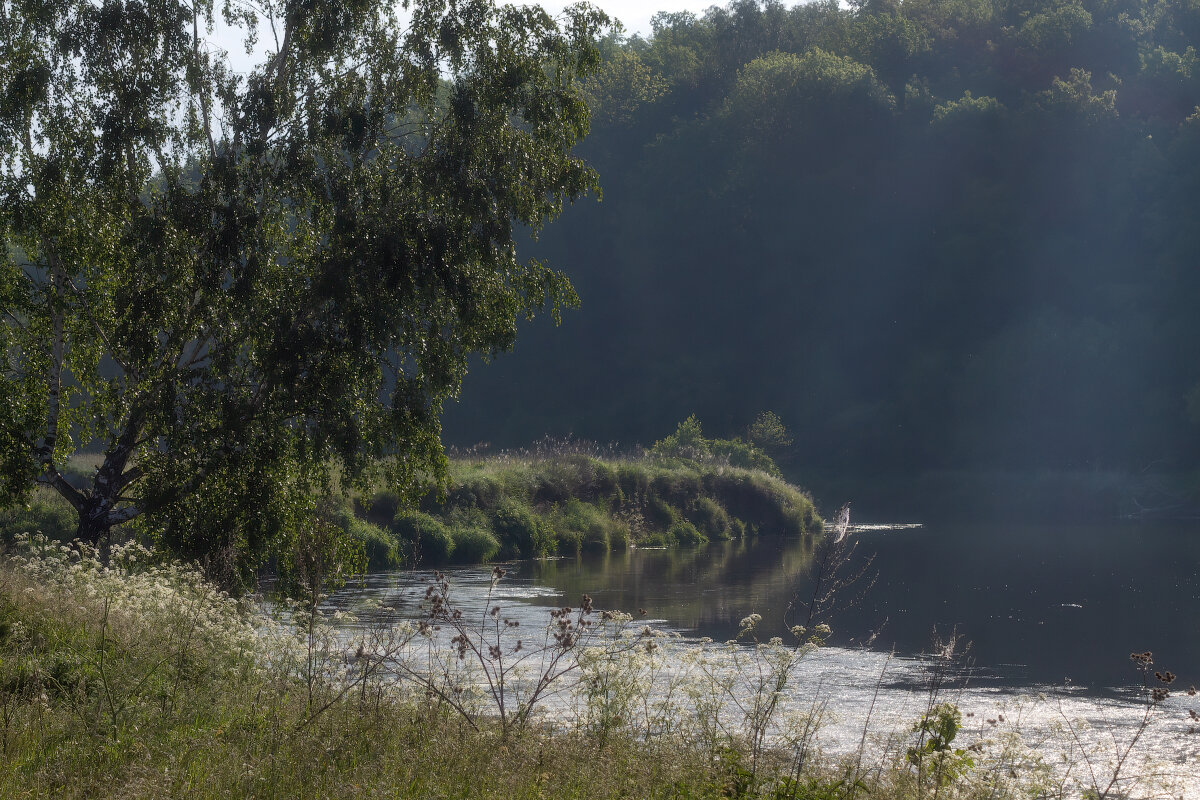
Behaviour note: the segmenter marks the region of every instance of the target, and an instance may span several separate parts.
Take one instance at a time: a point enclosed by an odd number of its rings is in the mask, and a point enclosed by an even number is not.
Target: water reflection
[[[944,525],[908,529],[872,528],[856,531],[858,563],[873,555],[874,582],[859,605],[841,611],[832,621],[836,644],[854,646],[881,629],[872,647],[911,655],[927,649],[935,625],[944,635],[955,629],[972,644],[979,675],[1009,686],[1072,683],[1096,691],[1127,684],[1135,677],[1127,658],[1131,651],[1153,650],[1157,663],[1178,673],[1187,683],[1200,683],[1200,530],[1193,525],[1121,525],[1102,526]],[[690,549],[639,550],[510,564],[507,582],[522,594],[522,603],[544,608],[576,604],[583,593],[591,594],[598,607],[639,612],[687,635],[724,640],[735,636],[739,619],[753,612],[763,615],[762,635],[786,635],[785,614],[794,597],[811,594],[812,542],[762,536]],[[411,572],[402,582],[398,575],[371,577],[386,602],[415,615],[419,585],[400,595],[382,590],[399,582],[421,583]],[[487,580],[487,570],[455,569],[457,580]]]
[[[831,714],[819,741],[832,752],[850,752],[862,738],[869,708],[871,736],[903,735],[923,708],[926,671],[919,660],[903,657],[927,650],[931,628],[956,629],[974,643],[975,666],[965,691],[959,681],[951,696],[980,741],[997,738],[1007,724],[1044,758],[1074,757],[1072,740],[1060,736],[1064,719],[1086,721],[1080,744],[1093,753],[1132,737],[1142,710],[1135,695],[1108,691],[1132,683],[1129,652],[1155,650],[1156,666],[1177,672],[1180,685],[1200,684],[1200,643],[1195,621],[1200,615],[1200,528],[1165,525],[1056,526],[962,525],[904,529],[870,528],[854,532],[859,544],[851,571],[873,554],[877,578],[861,604],[835,617],[833,645],[802,661],[782,706],[802,710],[818,704]],[[810,595],[814,550],[813,543],[766,536],[694,549],[634,551],[507,564],[508,576],[493,588],[489,566],[448,570],[456,605],[481,618],[497,602],[528,631],[547,624],[549,608],[578,604],[581,594],[591,594],[596,607],[647,612],[646,621],[691,637],[731,638],[747,613],[762,614],[760,636],[785,635],[785,612],[794,597]],[[1164,770],[1184,781],[1184,796],[1200,796],[1200,779],[1193,767],[1200,756],[1200,738],[1189,733],[1191,698],[1181,693],[1171,697],[1156,716],[1154,734],[1139,745],[1138,770]],[[378,619],[419,618],[428,571],[376,574],[334,597],[334,605],[374,608],[358,616],[361,626]],[[853,647],[886,620],[883,630],[868,652]],[[696,647],[685,639],[677,647]]]

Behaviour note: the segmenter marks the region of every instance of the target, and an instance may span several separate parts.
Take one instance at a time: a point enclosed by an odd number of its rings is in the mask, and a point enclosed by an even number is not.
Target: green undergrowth
[[[698,459],[650,454],[640,458],[614,460],[579,454],[527,459],[503,458],[452,461],[450,486],[443,499],[429,494],[415,510],[402,507],[397,494],[384,490],[361,496],[341,516],[347,531],[363,539],[373,568],[414,564],[462,563],[618,550],[633,546],[687,546],[763,533],[797,536],[818,532],[822,526],[810,496],[766,470],[732,466],[722,458]]]
[[[226,596],[194,570],[134,545],[117,548],[110,563],[39,537],[20,555],[0,559],[0,797],[123,798],[578,798],[758,798],[762,800],[912,800],[927,796],[975,800],[1030,796],[1001,790],[987,780],[967,782],[961,769],[948,781],[885,755],[877,768],[860,769],[850,760],[796,759],[795,748],[765,749],[740,727],[688,726],[686,719],[711,719],[712,700],[742,684],[713,681],[707,693],[680,695],[674,724],[650,737],[636,733],[635,707],[621,702],[655,652],[640,634],[598,663],[589,648],[578,655],[588,680],[588,714],[580,724],[546,717],[503,730],[494,716],[455,714],[451,697],[413,690],[389,673],[367,674],[362,656],[316,634],[321,658],[314,659],[313,634],[304,625],[264,616],[262,607]],[[738,651],[750,678],[784,655],[788,665],[805,655],[774,642]],[[561,639],[551,639],[543,652],[560,659],[577,652]],[[777,687],[773,684],[741,700],[768,698]],[[385,653],[387,637],[375,640],[367,652]]]
[[[482,562],[619,550],[632,546],[689,546],[759,534],[798,536],[820,532],[822,524],[809,494],[786,482],[771,457],[757,445],[741,439],[711,439],[704,437],[699,422],[691,416],[672,434],[637,456],[601,456],[568,442],[542,453],[451,459],[450,484],[443,497],[431,492],[415,509],[403,506],[398,493],[382,487],[349,500],[337,516],[343,528],[364,543],[371,568]]]
[[[582,454],[533,459],[496,458],[451,461],[449,490],[443,500],[430,493],[417,508],[402,507],[397,493],[384,489],[345,499],[333,511],[331,521],[364,545],[372,569],[453,563],[481,563],[499,559],[542,557],[624,549],[630,546],[687,546],[763,533],[794,536],[818,533],[822,525],[809,495],[767,471],[731,466],[720,458],[705,461],[649,455],[635,459],[603,459]],[[18,534],[39,532],[60,542],[70,542],[76,531],[76,512],[58,495],[45,489],[37,491],[27,504],[0,510],[0,542],[11,543]]]
[[[467,797],[558,798],[723,796],[724,775],[697,752],[612,737],[601,747],[585,733],[532,728],[522,736],[505,736],[486,726],[476,731],[437,707],[365,692],[339,694],[303,680],[303,646],[204,581],[199,573],[176,564],[133,564],[140,550],[130,548],[126,562],[105,569],[78,557],[0,561],[0,797],[254,798]]]

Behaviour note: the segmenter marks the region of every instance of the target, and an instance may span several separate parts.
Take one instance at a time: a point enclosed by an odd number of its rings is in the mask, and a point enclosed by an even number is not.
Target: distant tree
[[[607,18],[582,5],[555,19],[538,7],[495,7],[490,0],[413,0],[403,21],[395,4],[372,0],[269,0],[256,6],[225,3],[226,24],[269,31],[266,61],[247,75],[237,75],[209,37],[217,20],[213,0],[13,0],[0,6],[0,231],[6,246],[0,279],[0,507],[25,497],[35,482],[55,488],[79,512],[78,537],[97,543],[115,526],[136,519],[189,554],[259,551],[319,489],[360,481],[381,457],[387,477],[407,495],[445,480],[445,458],[439,441],[441,402],[457,393],[470,353],[491,354],[512,346],[517,318],[576,302],[566,277],[516,255],[514,232],[538,227],[595,185],[595,174],[571,152],[589,126],[580,80],[600,66],[595,42]],[[61,468],[72,451],[99,440],[103,461],[84,487],[71,485]]]
[[[785,141],[793,148],[815,133],[837,127],[833,122],[850,127],[851,123],[869,125],[891,114],[893,99],[870,67],[844,56],[840,56],[817,49],[801,55],[772,52],[745,65],[727,99],[723,113],[734,125],[750,129],[762,141]]]
[[[765,450],[785,448],[793,443],[792,435],[778,415],[771,411],[763,411],[747,429],[747,440]]]
[[[669,457],[686,458],[696,460],[703,460],[712,456],[710,442],[704,437],[701,424],[698,418],[693,414],[679,424],[674,433],[654,443],[650,451],[652,455],[660,457]]]
[[[622,126],[630,125],[641,105],[655,100],[666,91],[666,84],[662,77],[647,67],[636,53],[628,49],[617,48],[605,60],[604,67],[595,75],[587,81],[586,87],[594,122],[599,125]]]

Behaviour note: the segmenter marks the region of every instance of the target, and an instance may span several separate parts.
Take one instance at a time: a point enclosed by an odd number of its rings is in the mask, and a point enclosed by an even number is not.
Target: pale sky
[[[645,36],[651,32],[650,19],[660,11],[672,12],[691,11],[699,16],[712,5],[726,5],[726,0],[638,0],[590,0],[591,4],[619,20],[624,24],[627,37],[637,33]],[[219,24],[214,38],[219,45],[229,52],[234,68],[240,71],[248,70],[255,59],[246,56],[237,38],[227,34]],[[565,0],[545,0],[537,3],[553,14],[574,3]],[[268,31],[260,28],[260,45],[268,41],[270,36]],[[516,0],[515,4],[524,4]]]
[[[718,2],[711,0],[654,0],[650,3],[639,0],[590,0],[591,4],[601,9],[624,24],[627,36],[636,33],[647,35],[651,32],[650,19],[658,12],[691,11],[699,16],[708,8],[714,5],[726,5],[725,0]],[[552,13],[559,11],[572,3],[547,1],[538,3]]]

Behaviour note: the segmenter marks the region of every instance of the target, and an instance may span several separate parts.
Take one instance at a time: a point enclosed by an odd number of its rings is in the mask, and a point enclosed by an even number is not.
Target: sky
[[[660,12],[690,11],[701,16],[705,10],[714,5],[724,5],[726,0],[641,0],[590,0],[591,4],[601,9],[624,24],[626,35],[640,34],[647,35],[651,32],[651,17]],[[235,70],[244,71],[249,69],[257,59],[251,56],[246,56],[240,44],[240,39],[226,31],[223,25],[218,25],[215,37],[216,42],[229,53]],[[566,0],[542,0],[538,4],[553,14],[560,12],[574,1]],[[260,46],[269,40],[269,33],[260,27]]]
[[[699,15],[712,5],[725,5],[724,0],[717,2],[712,0],[628,0],[590,0],[591,4],[603,10],[623,23],[628,36],[637,33],[648,35],[651,30],[650,20],[658,12],[690,11]],[[554,14],[572,3],[543,1],[539,4]]]

